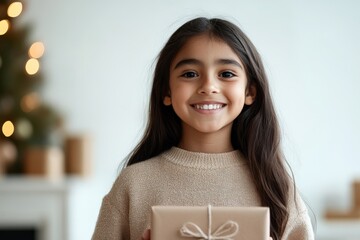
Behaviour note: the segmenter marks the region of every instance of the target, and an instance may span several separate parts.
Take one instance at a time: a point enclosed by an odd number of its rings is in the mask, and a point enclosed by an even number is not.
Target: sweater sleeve
[[[127,193],[125,190],[119,177],[115,182],[111,190],[103,199],[102,203],[95,228],[92,238],[92,240],[126,240],[130,239],[129,232],[129,219],[128,212]]]
[[[284,234],[282,238],[284,240],[314,240],[314,235],[312,227],[311,222],[307,213],[308,212],[302,212],[304,213],[299,213],[299,214],[296,218],[291,220],[288,224]]]
[[[289,204],[290,208],[290,214],[288,222],[284,233],[281,240],[314,240],[314,234],[312,225],[308,210],[304,202],[297,191],[296,193],[296,201],[292,200]]]

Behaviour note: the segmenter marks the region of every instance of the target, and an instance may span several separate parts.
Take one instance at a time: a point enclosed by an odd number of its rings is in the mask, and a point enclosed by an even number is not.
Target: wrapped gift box
[[[268,240],[270,235],[270,215],[269,208],[265,207],[226,207],[204,206],[152,206],[152,213],[151,240],[174,240],[199,239],[250,240]]]

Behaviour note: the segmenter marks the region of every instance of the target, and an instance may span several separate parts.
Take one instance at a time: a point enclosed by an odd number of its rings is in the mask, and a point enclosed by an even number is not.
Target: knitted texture
[[[235,151],[224,153],[203,153],[191,152],[174,147],[154,158],[126,167],[115,181],[109,193],[104,197],[93,236],[92,240],[140,240],[144,230],[150,227],[151,211],[151,206],[158,205],[199,206],[206,206],[210,204],[214,206],[260,206],[260,199],[254,184],[245,159],[239,151]],[[314,240],[311,224],[306,207],[300,197],[297,195],[297,208],[292,197],[289,206],[290,216],[283,239],[292,240]],[[289,193],[293,196],[293,190]]]

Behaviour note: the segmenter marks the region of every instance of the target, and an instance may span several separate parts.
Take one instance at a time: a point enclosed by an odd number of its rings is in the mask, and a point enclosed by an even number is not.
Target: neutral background
[[[69,227],[70,240],[89,239],[93,230],[102,198],[109,190],[118,173],[120,163],[133,147],[141,136],[146,117],[147,102],[153,66],[156,56],[171,33],[184,22],[196,16],[223,17],[236,23],[244,30],[257,47],[263,58],[267,70],[274,99],[282,127],[284,151],[293,170],[300,191],[317,216],[321,229],[322,216],[327,208],[347,209],[351,205],[350,185],[353,179],[360,178],[360,110],[359,106],[360,100],[360,45],[360,2],[347,0],[306,0],[300,1],[276,0],[272,1],[260,0],[253,1],[169,0],[135,1],[110,0],[106,1],[72,0],[54,1],[28,0],[21,21],[33,27],[31,41],[44,41],[46,52],[42,60],[41,70],[45,77],[43,95],[46,101],[54,104],[64,116],[67,130],[72,133],[90,133],[93,140],[92,156],[93,172],[91,178],[70,180]]]

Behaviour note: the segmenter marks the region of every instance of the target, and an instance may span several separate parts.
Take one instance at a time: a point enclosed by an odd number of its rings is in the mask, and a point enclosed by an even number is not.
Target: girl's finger
[[[150,229],[146,229],[143,234],[141,240],[150,240]]]

